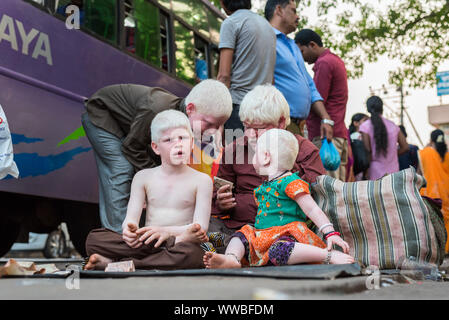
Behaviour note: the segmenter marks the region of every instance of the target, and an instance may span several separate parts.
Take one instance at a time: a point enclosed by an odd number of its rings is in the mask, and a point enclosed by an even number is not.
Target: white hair
[[[186,106],[191,103],[195,105],[196,111],[202,114],[210,115],[218,118],[225,117],[229,118],[232,112],[232,99],[228,88],[220,81],[211,79],[206,79],[195,85],[185,99],[185,104]]]
[[[178,128],[185,128],[192,137],[193,135],[188,117],[183,113],[179,111],[175,110],[167,110],[161,112],[156,115],[152,121],[151,126],[151,136],[152,142],[158,142],[162,136],[164,131],[171,129]]]
[[[252,123],[257,122],[265,124],[269,124],[278,125],[280,118],[285,117],[286,125],[290,125],[290,109],[287,101],[281,92],[269,83],[264,85],[259,85],[247,93],[243,99],[240,106],[239,116],[241,121]]]
[[[293,168],[298,155],[299,149],[298,141],[294,134],[286,130],[280,129],[270,129],[265,132],[258,138],[257,143],[257,149],[263,152],[268,151],[270,154],[273,161],[277,160],[278,170],[290,170]]]

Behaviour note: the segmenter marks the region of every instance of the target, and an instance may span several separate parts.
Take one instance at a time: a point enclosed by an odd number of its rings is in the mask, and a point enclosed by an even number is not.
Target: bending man
[[[135,172],[147,168],[155,167],[161,164],[160,159],[151,148],[151,122],[157,113],[170,109],[179,110],[187,115],[197,139],[201,139],[201,134],[207,131],[212,134],[226,122],[232,111],[232,101],[229,91],[224,84],[215,80],[205,80],[194,87],[185,99],[178,97],[163,89],[141,85],[125,84],[114,85],[103,88],[96,92],[86,103],[87,112],[82,115],[82,123],[88,138],[93,148],[97,166],[99,179],[99,196],[100,216],[102,227],[121,233],[129,199],[131,183]]]

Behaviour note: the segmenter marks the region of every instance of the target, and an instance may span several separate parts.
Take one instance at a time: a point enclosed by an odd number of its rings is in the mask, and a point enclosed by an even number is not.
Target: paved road
[[[28,278],[0,279],[0,299],[66,299],[70,300],[87,299],[113,299],[186,300],[214,300],[289,299],[301,300],[318,299],[385,299],[389,300],[400,299],[449,299],[449,282],[421,281],[414,281],[410,279],[411,284],[402,284],[404,278],[383,277],[381,282],[385,286],[377,290],[368,290],[367,277],[362,276],[329,280],[300,280],[226,276],[173,276],[169,277],[138,277],[122,279],[81,279],[77,282],[64,279],[34,279]],[[68,287],[79,287],[79,289],[68,289]]]
[[[382,276],[381,288],[376,290],[369,290],[374,282],[364,276],[341,278],[333,280],[302,280],[225,276],[206,276],[139,277],[120,279],[81,279],[73,281],[65,279],[44,279],[18,278],[0,279],[0,300],[10,299],[77,300],[104,299],[141,300],[240,300],[263,299],[283,299],[306,300],[317,299],[372,300],[417,299],[428,300],[449,299],[449,282],[423,281],[410,278]],[[47,262],[54,263],[62,270],[68,261],[52,260]],[[80,260],[72,260],[72,264],[79,264]],[[408,284],[402,283],[406,280]],[[38,263],[46,262],[42,260]]]
[[[262,298],[273,299],[283,298],[299,300],[319,299],[370,300],[419,299],[430,300],[449,299],[449,282],[441,282],[425,281],[414,284],[397,284],[390,287],[373,290],[365,290],[352,293],[345,293],[363,285],[365,278],[360,277],[347,279],[327,280],[287,280],[226,277],[179,277],[108,279],[80,279],[80,289],[67,290],[65,280],[57,279],[0,279],[0,300],[15,299],[35,299],[88,300],[92,299],[107,300],[111,299],[132,300],[230,300],[250,300],[258,297]]]

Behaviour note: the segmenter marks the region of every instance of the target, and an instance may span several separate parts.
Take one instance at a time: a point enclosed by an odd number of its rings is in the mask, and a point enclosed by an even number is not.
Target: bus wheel
[[[0,214],[0,257],[4,256],[10,249],[18,237],[21,227],[20,223],[13,221],[7,217],[3,217],[2,218]]]

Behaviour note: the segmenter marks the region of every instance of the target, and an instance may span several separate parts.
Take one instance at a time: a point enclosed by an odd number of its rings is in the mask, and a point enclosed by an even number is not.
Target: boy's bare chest
[[[172,207],[186,207],[191,206],[195,204],[196,192],[196,186],[193,184],[187,184],[180,181],[161,181],[158,183],[155,182],[148,184],[147,189],[148,200],[151,206]]]

